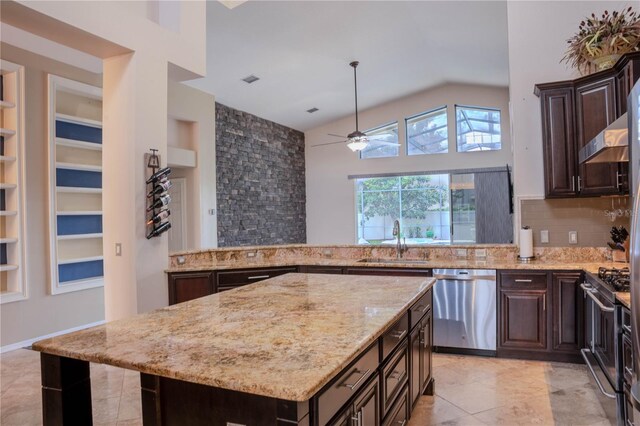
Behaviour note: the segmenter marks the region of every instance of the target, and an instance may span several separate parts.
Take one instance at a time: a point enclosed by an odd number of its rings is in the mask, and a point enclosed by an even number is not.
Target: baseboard
[[[31,346],[35,342],[45,339],[61,335],[80,330],[104,324],[105,322],[104,320],[100,321],[83,325],[56,332],[26,340],[11,344],[0,347],[0,354],[3,353]]]

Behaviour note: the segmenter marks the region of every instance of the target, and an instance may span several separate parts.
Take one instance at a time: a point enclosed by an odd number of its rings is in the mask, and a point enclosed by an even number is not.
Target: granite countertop
[[[208,296],[99,326],[40,341],[33,344],[35,350],[51,354],[111,365],[155,375],[286,400],[307,401],[372,343],[436,282],[433,278],[306,274],[285,275],[233,290]]]
[[[615,295],[616,299],[625,306],[629,309],[631,309],[631,294],[628,292],[616,292]]]
[[[252,261],[248,259],[229,262],[221,262],[206,264],[178,266],[167,269],[166,273],[211,270],[278,267],[305,265],[356,267],[420,268],[482,269],[489,269],[558,270],[582,270],[597,273],[599,267],[615,267],[620,268],[629,265],[624,263],[602,262],[532,261],[527,263],[523,263],[516,260],[498,259],[476,260],[460,260],[438,259],[416,262],[408,259],[404,262],[400,261],[386,262],[361,262],[357,259],[336,259],[303,257],[298,259],[293,258],[272,260],[265,261],[261,260]]]

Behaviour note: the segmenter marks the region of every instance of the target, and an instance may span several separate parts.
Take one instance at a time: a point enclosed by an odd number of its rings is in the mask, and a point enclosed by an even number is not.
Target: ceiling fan
[[[327,134],[330,136],[344,138],[345,140],[320,144],[312,145],[314,147],[338,144],[348,142],[347,147],[351,149],[354,152],[361,151],[371,145],[388,146],[399,146],[400,143],[390,142],[380,139],[385,137],[384,135],[374,136],[368,136],[359,130],[358,123],[358,109],[357,86],[357,73],[356,69],[359,64],[359,61],[354,61],[349,64],[354,70],[355,105],[355,130],[346,136],[344,136],[333,134]]]

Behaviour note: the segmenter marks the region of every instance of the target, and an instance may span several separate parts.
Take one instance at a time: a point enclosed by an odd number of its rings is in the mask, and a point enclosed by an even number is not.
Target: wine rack
[[[168,191],[171,186],[171,182],[169,178],[171,171],[170,167],[160,168],[160,159],[155,149],[151,149],[151,154],[145,154],[145,162],[147,167],[146,194],[146,213],[145,220],[147,228],[146,237],[148,239],[160,236],[171,228],[171,224],[169,218],[171,213],[169,207],[171,199]]]

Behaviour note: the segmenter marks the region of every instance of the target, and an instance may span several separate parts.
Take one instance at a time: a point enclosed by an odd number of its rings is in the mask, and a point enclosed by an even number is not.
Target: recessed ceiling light
[[[312,108],[307,110],[308,113],[313,113],[319,110],[318,108],[314,107]]]
[[[249,84],[254,83],[254,82],[259,80],[259,77],[258,77],[254,75],[250,75],[242,79],[245,82]]]

